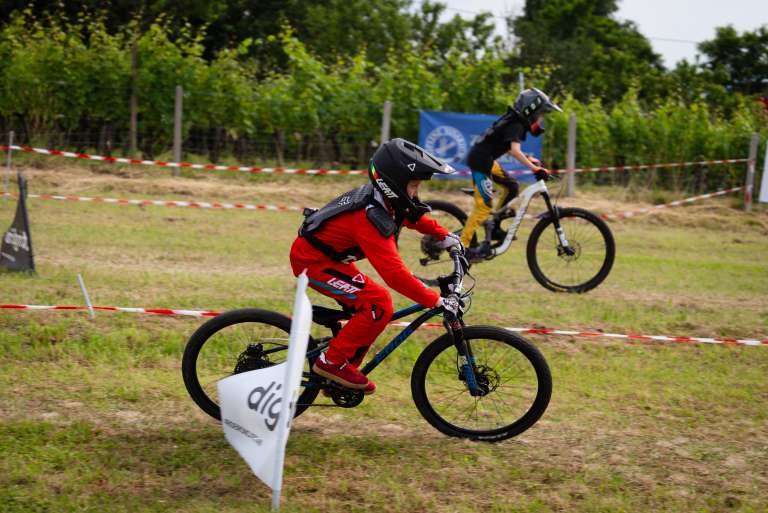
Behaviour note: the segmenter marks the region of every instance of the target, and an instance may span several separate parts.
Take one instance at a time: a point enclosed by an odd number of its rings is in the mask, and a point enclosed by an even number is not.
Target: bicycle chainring
[[[334,384],[331,384],[326,390],[328,391],[333,402],[338,406],[346,408],[352,408],[357,406],[364,400],[364,395],[362,391],[345,388]]]

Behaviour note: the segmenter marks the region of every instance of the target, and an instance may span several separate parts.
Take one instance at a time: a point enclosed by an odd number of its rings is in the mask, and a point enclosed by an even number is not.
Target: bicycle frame
[[[444,318],[444,325],[448,334],[452,339],[462,361],[462,368],[466,376],[467,385],[472,395],[478,395],[478,390],[476,376],[477,371],[473,354],[463,335],[464,324],[461,316],[452,316]],[[363,374],[367,375],[371,372],[393,352],[408,339],[410,335],[431,318],[444,313],[443,308],[433,307],[424,312],[410,323],[384,347],[360,370]],[[454,271],[453,292],[460,295],[463,287],[462,281],[464,273],[460,259],[460,250],[453,248],[450,253],[454,263]],[[395,321],[414,313],[427,309],[427,307],[417,303],[393,313],[390,321]],[[307,353],[308,358],[313,358],[326,348],[328,344],[324,344]]]
[[[522,191],[520,198],[520,205],[504,240],[497,248],[493,249],[493,256],[497,256],[506,252],[517,234],[518,229],[523,218],[533,197],[538,194],[542,195],[544,199],[549,213],[554,216],[554,223],[560,244],[564,248],[568,248],[569,244],[561,227],[558,218],[555,214],[555,207],[552,205],[546,184],[544,180],[539,180]]]
[[[429,319],[441,313],[441,309],[433,308],[425,312],[415,319],[407,326],[373,357],[361,370],[363,374],[367,375],[371,372],[394,351],[407,340],[410,335]],[[400,319],[410,314],[426,309],[421,304],[415,304],[398,311],[393,314],[392,321]]]
[[[392,353],[408,339],[410,335],[431,318],[444,312],[439,308],[431,308],[415,319],[407,326],[384,347],[376,353],[372,359],[360,370],[363,374],[368,375]],[[478,395],[478,384],[475,376],[477,372],[474,356],[469,346],[464,339],[462,334],[457,340],[455,329],[462,330],[463,322],[459,319],[455,319],[451,322],[446,324],[446,328],[451,336],[462,360],[462,369],[465,374],[468,388],[471,395]],[[409,315],[427,309],[423,305],[415,304],[395,312],[390,321],[395,321]],[[314,358],[328,346],[322,345],[307,353],[307,357]]]
[[[384,347],[380,350],[374,356],[361,370],[363,374],[368,375],[372,371],[393,352],[408,339],[408,337],[424,323],[433,317],[438,315],[443,312],[438,308],[431,308],[415,319],[407,326]],[[394,312],[391,321],[395,321],[403,318],[409,315],[427,309],[422,305],[418,304],[414,304],[410,306]],[[308,352],[308,357],[313,357],[319,354],[326,347],[322,346]]]

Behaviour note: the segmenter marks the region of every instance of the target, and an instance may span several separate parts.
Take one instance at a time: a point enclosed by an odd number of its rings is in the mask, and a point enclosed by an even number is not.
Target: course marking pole
[[[91,319],[95,319],[95,314],[94,309],[91,302],[85,285],[82,276],[78,272],[77,279],[83,295],[86,303],[87,308],[88,308]]]

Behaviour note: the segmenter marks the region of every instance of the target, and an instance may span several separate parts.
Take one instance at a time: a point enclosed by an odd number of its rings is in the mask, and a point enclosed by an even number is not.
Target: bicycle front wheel
[[[217,420],[222,420],[218,397],[217,382],[230,375],[268,367],[286,361],[291,321],[288,317],[278,313],[259,309],[241,309],[227,312],[211,319],[198,328],[187,343],[182,360],[182,372],[185,385],[194,402],[204,411]],[[305,363],[305,377],[302,381],[302,391],[298,399],[295,416],[299,415],[310,406],[318,394],[319,389],[311,385],[306,377],[310,372],[312,362],[308,358]],[[308,350],[314,349],[316,342],[310,337]]]
[[[568,248],[562,247],[551,215],[541,219],[534,227],[530,234],[527,246],[527,262],[534,277],[543,287],[556,292],[582,293],[593,289],[603,282],[611,270],[615,256],[615,244],[611,231],[604,221],[589,211],[577,208],[558,208],[560,225],[568,242]]]
[[[500,328],[487,326],[465,327],[464,337],[474,356],[477,370],[476,378],[483,395],[471,396],[466,385],[458,352],[447,333],[428,345],[418,358],[412,374],[411,385],[414,402],[422,416],[433,426],[444,434],[481,441],[496,442],[518,435],[536,423],[548,406],[552,390],[552,381],[549,368],[542,354],[530,343],[518,335]]]

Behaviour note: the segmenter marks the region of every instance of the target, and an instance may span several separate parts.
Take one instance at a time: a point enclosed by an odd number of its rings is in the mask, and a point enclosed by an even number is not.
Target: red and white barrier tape
[[[302,212],[304,207],[292,205],[252,204],[196,201],[166,200],[134,199],[94,197],[67,195],[37,194],[28,194],[28,198],[50,200],[87,202],[123,205],[183,207],[199,208],[283,211]],[[662,209],[679,206],[697,201],[727,194],[743,190],[744,186],[741,186],[692,197],[638,210],[601,215],[602,219],[611,220],[622,219],[655,212]],[[0,197],[18,197],[15,193],[0,192]],[[538,216],[525,214],[526,219],[534,219]]]
[[[647,335],[623,334],[570,330],[561,330],[542,328],[504,327],[504,329],[519,333],[566,336],[585,338],[613,338],[642,341],[659,341],[685,343],[696,343],[755,346],[768,345],[768,339],[744,339],[666,336],[662,335]],[[143,313],[161,315],[175,315],[201,317],[214,317],[221,314],[221,312],[198,310],[147,308],[137,308],[106,306],[94,306],[93,309],[99,311],[112,311],[134,313]],[[45,310],[72,311],[88,311],[88,306],[63,306],[0,304],[0,309]],[[442,328],[442,324],[436,323],[424,323],[422,327],[435,328]],[[389,326],[400,327],[409,326],[407,322],[390,322]]]
[[[87,202],[123,205],[183,207],[199,208],[222,209],[260,210],[279,211],[290,211],[303,212],[303,207],[295,206],[260,204],[228,203],[193,201],[135,199],[94,197],[66,195],[36,194],[27,194],[28,198],[51,200]],[[0,197],[6,196],[17,197],[17,194],[12,193],[2,192]]]
[[[13,145],[9,149],[24,152],[89,160],[103,161],[110,163],[119,163],[150,166],[171,167],[206,170],[238,171],[256,174],[261,173],[315,175],[359,175],[367,173],[362,170],[339,170],[317,169],[300,169],[277,167],[261,167],[207,164],[196,164],[183,162],[179,163],[154,160],[146,160],[107,156],[92,155],[81,153]],[[7,151],[9,146],[0,146],[0,150]]]
[[[27,198],[51,200],[86,202],[112,204],[122,205],[183,207],[202,208],[280,211],[302,212],[306,207],[280,205],[227,203],[192,201],[135,199],[76,196],[72,195],[28,194]],[[0,197],[12,197],[16,198],[18,194],[14,193],[0,192]],[[523,218],[530,219],[535,219],[539,216],[527,214]],[[437,211],[431,215],[444,215],[443,211]]]
[[[639,215],[653,213],[659,210],[667,208],[679,206],[701,200],[736,192],[745,189],[741,186],[715,192],[675,201],[669,203],[656,205],[652,207],[637,210],[611,214],[604,214],[600,216],[604,219],[611,220],[630,218]]]
[[[627,171],[681,167],[687,167],[703,165],[714,165],[740,163],[746,163],[750,160],[744,157],[739,159],[728,159],[714,160],[694,161],[674,163],[666,163],[619,166],[605,166],[578,168],[571,170],[565,169],[555,169],[549,171],[555,174],[565,174],[572,170],[575,173],[592,172]],[[534,174],[529,171],[514,171],[513,174]]]
[[[193,310],[175,309],[147,308],[117,307],[113,306],[93,306],[93,310],[98,311],[110,311],[132,313],[142,313],[162,315],[175,315],[201,317],[214,317],[221,314],[221,312]],[[44,310],[75,311],[83,310],[88,311],[88,306],[72,306],[60,305],[56,306],[46,305],[28,305],[6,304],[0,304],[0,309]]]
[[[236,171],[252,173],[265,173],[311,175],[360,175],[367,173],[363,170],[297,169],[293,168],[273,167],[275,168],[226,165],[181,163],[152,160],[133,159],[121,157],[103,156],[56,150],[14,145],[0,145],[0,151],[8,151],[8,149],[24,152],[81,159],[118,163],[165,167],[172,167],[207,170],[213,170]],[[560,169],[549,170],[554,174],[562,174],[571,171],[576,173],[591,172],[625,171],[666,168],[741,163],[747,163],[749,159],[741,158],[739,159],[729,159],[636,165],[616,166],[605,166],[576,168],[572,170]],[[509,171],[514,175],[530,175],[534,172],[526,171]],[[465,171],[456,174],[466,176],[472,174]]]

